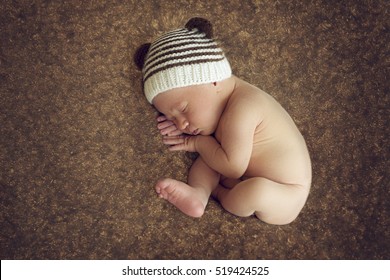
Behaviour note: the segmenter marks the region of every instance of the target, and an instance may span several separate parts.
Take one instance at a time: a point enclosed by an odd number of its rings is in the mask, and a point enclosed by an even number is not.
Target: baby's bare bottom
[[[306,201],[309,189],[309,186],[291,185],[278,183],[265,178],[255,177],[244,180],[223,178],[216,172],[210,168],[204,162],[200,156],[191,168],[188,179],[188,184],[170,179],[162,180],[156,185],[156,189],[160,196],[168,200],[183,212],[190,216],[198,217],[202,215],[207,204],[208,199],[211,194],[217,199],[226,210],[235,215],[244,217],[254,215],[266,223],[281,225],[291,223],[299,214]]]
[[[288,224],[295,220],[303,207],[306,201],[308,193],[308,188],[303,186],[297,185],[280,184],[265,178],[257,177],[242,180],[225,179],[220,182],[222,183],[213,190],[213,195],[222,205],[226,210],[238,216],[246,217],[255,214],[255,216],[266,223],[280,225]]]

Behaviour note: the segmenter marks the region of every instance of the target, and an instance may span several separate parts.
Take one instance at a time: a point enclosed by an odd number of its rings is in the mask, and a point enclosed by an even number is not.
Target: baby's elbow
[[[225,166],[224,170],[225,170],[224,174],[222,171],[222,175],[232,179],[238,179],[242,177],[246,171],[248,167],[250,158],[243,158],[242,155],[238,156],[239,155],[229,155],[231,156],[227,156],[227,160],[224,165]]]
[[[231,167],[226,173],[228,174],[222,174],[229,178],[233,179],[237,179],[241,178],[244,174],[246,170],[247,169],[241,166],[237,165],[235,166],[231,166]]]

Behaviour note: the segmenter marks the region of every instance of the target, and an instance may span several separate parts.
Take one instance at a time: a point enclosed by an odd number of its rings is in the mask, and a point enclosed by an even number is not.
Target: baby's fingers
[[[178,136],[183,134],[183,132],[177,129],[173,131],[172,131],[167,134],[167,136]]]
[[[162,129],[166,128],[170,126],[175,126],[173,122],[171,121],[162,121],[164,122],[159,122],[157,126],[157,128],[161,130]]]
[[[169,151],[186,151],[186,146],[183,142],[183,144],[172,145],[168,147]]]
[[[170,125],[172,126],[168,126],[162,129],[160,129],[160,134],[164,135],[168,135],[171,136],[171,135],[173,136],[178,135],[180,134],[176,133],[177,129],[175,125]]]
[[[163,122],[163,121],[167,120],[167,117],[165,115],[161,115],[157,117],[157,121],[159,122]]]
[[[180,136],[164,136],[163,139],[163,143],[167,145],[176,145],[185,143],[185,137],[178,135]]]
[[[167,136],[163,137],[163,143],[167,145],[169,145],[169,150],[172,151],[183,151],[196,152],[195,143],[196,136],[186,136],[180,135],[182,136]]]

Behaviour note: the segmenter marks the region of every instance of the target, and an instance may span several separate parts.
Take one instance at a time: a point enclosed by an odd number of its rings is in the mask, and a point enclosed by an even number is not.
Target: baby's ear
[[[146,55],[151,45],[151,43],[146,43],[142,45],[136,50],[136,51],[134,55],[133,60],[139,70],[143,70],[142,69],[144,65]]]
[[[199,30],[200,32],[205,33],[207,38],[211,39],[213,36],[213,31],[212,24],[206,19],[198,17],[196,17],[190,19],[185,26],[187,29],[191,30],[195,28]]]

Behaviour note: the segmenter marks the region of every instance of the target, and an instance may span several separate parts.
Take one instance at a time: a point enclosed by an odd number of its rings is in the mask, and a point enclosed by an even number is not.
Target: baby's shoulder
[[[249,123],[257,123],[261,120],[262,114],[262,110],[260,109],[262,105],[261,96],[258,91],[258,89],[245,86],[237,87],[230,97],[223,114],[221,120],[222,123],[226,122],[231,123],[235,121]]]
[[[256,111],[264,105],[265,99],[267,94],[263,91],[256,87],[246,82],[242,81],[235,89],[230,99],[229,104],[232,110],[233,109],[243,110],[244,109],[249,110],[252,108],[256,109]]]

